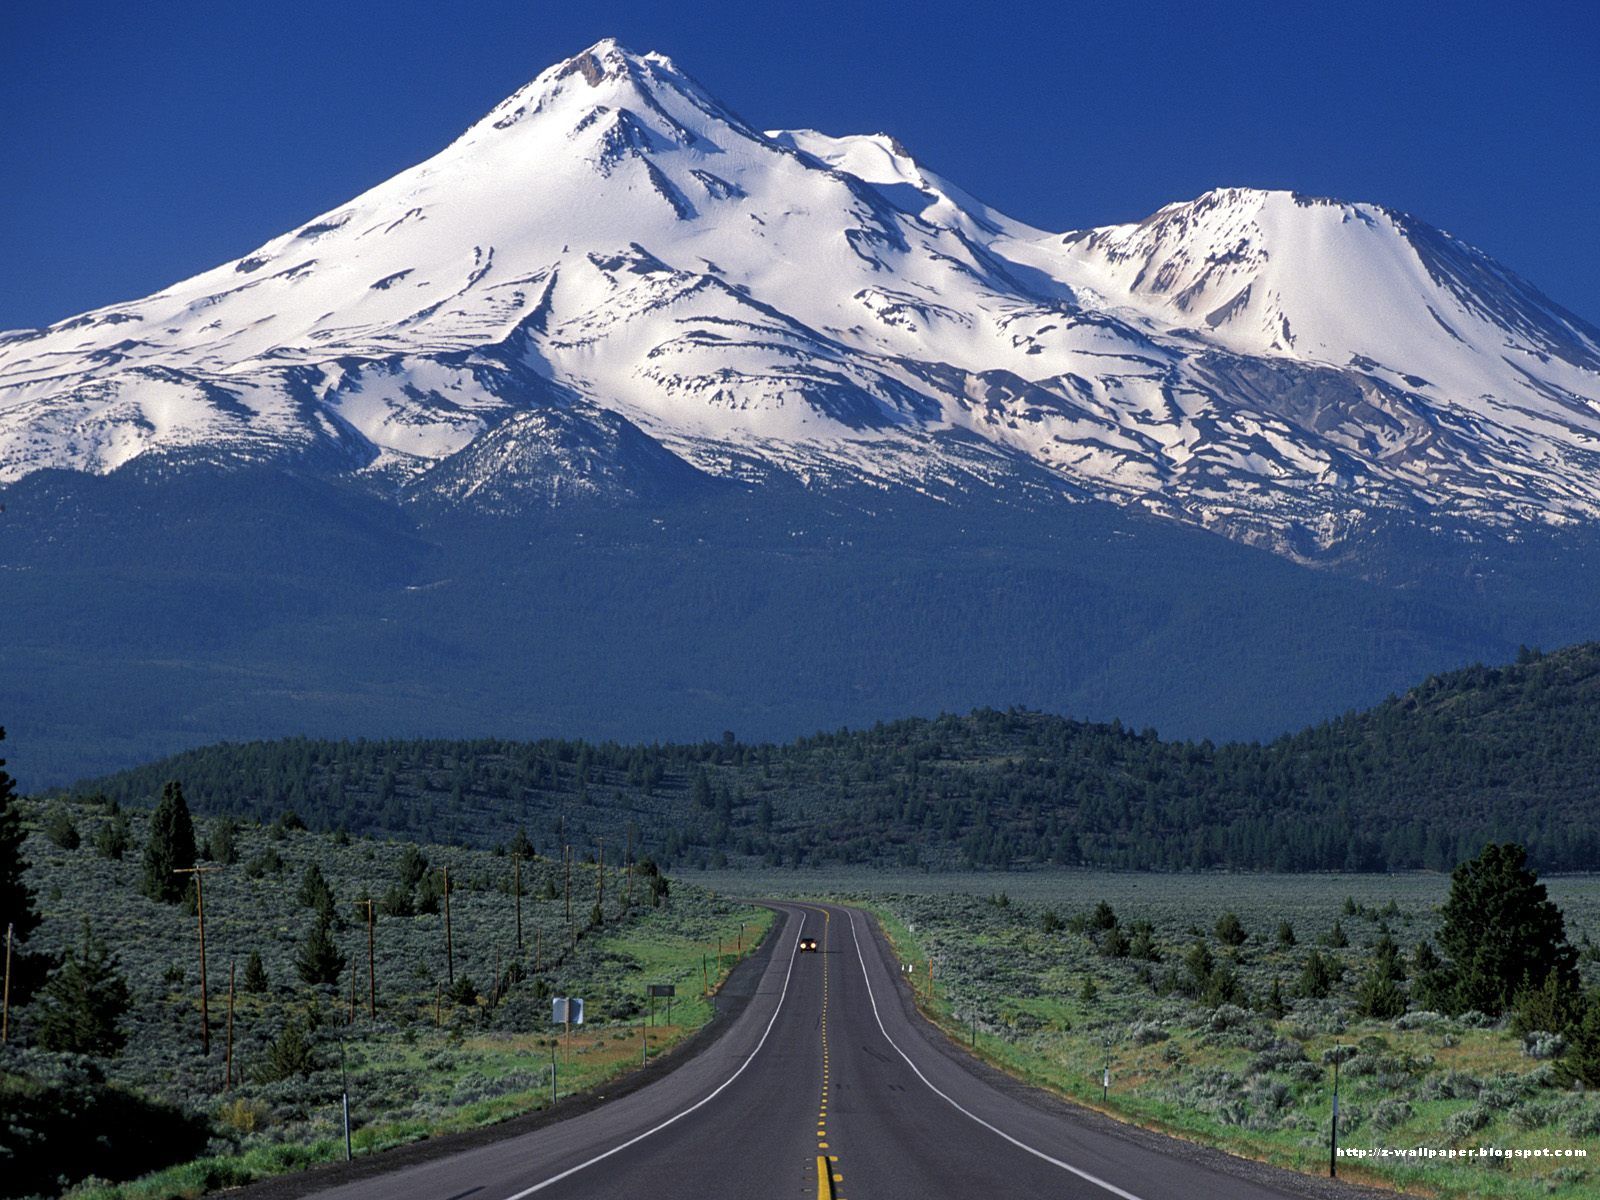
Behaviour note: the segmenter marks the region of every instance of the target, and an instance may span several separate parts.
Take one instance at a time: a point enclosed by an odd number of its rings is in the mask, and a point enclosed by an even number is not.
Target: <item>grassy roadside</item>
[[[555,1064],[556,1104],[624,1076],[640,1066],[646,1036],[650,1059],[666,1053],[707,1024],[714,1012],[705,983],[714,994],[738,962],[758,949],[772,922],[771,910],[752,909],[727,913],[692,935],[679,931],[668,921],[646,917],[625,931],[597,940],[602,954],[627,958],[634,964],[618,980],[621,989],[641,993],[650,983],[671,983],[678,989],[668,1024],[664,1002],[659,1002],[654,1025],[645,1014],[625,1021],[604,1020],[564,1036],[490,1031],[469,1034],[458,1027],[427,1039],[390,1032],[349,1048],[346,1054],[353,1084],[389,1076],[413,1078],[426,1070],[451,1085],[458,1096],[470,1095],[467,1080],[494,1087],[508,1082],[533,1084],[462,1103],[442,1105],[434,1116],[371,1120],[352,1131],[352,1149],[358,1156],[441,1135],[482,1127],[552,1107],[551,1074]],[[305,1142],[262,1144],[234,1153],[209,1156],[122,1184],[85,1183],[67,1194],[74,1200],[183,1200],[343,1158],[342,1136],[324,1135]],[[247,1123],[250,1107],[235,1109]]]
[[[711,993],[770,928],[773,914],[658,875],[647,863],[632,872],[576,846],[572,868],[547,858],[439,845],[422,846],[312,833],[285,822],[263,827],[201,820],[202,857],[218,867],[205,882],[210,1045],[202,1048],[196,914],[187,903],[159,904],[139,890],[148,814],[73,802],[25,809],[27,878],[43,920],[30,947],[57,956],[79,945],[86,922],[107,945],[129,1001],[115,1020],[125,1044],[92,1056],[42,1048],[38,1005],[12,1007],[9,1044],[0,1048],[0,1157],[15,1166],[6,1194],[138,1199],[192,1197],[343,1157],[341,1094],[349,1086],[353,1150],[359,1154],[492,1124],[551,1106],[552,1064],[560,1099],[603,1086],[638,1066],[645,1038],[652,1058],[682,1042],[712,1018]],[[301,970],[321,903],[338,960],[330,982],[310,982]],[[552,996],[584,996],[588,1023],[558,1039],[550,1022]],[[676,986],[670,1024],[660,1001],[650,1027],[648,984]],[[80,1115],[92,1109],[94,1117],[98,1139],[84,1150]],[[376,900],[371,973],[365,897]],[[147,1171],[134,1180],[95,1178],[90,1172]],[[448,927],[442,892],[443,869],[449,868]],[[238,978],[228,1021],[230,965]],[[369,983],[375,981],[375,1010],[368,1012]]]
[[[1325,1002],[1275,1018],[1231,1004],[1207,1009],[1171,997],[1154,998],[1131,965],[1098,957],[1090,940],[1067,930],[1045,935],[1034,924],[1039,915],[969,897],[964,900],[857,896],[851,899],[874,913],[900,960],[914,965],[919,1009],[953,1039],[974,1049],[980,1058],[1013,1076],[1124,1121],[1307,1174],[1326,1174],[1331,1103],[1323,1054],[1336,1046],[1356,1048],[1341,1081],[1341,1144],[1347,1147],[1586,1148],[1600,1155],[1600,1105],[1590,1098],[1551,1087],[1549,1064],[1530,1061],[1509,1031],[1415,1013],[1391,1022],[1361,1021]],[[1340,1177],[1411,1194],[1504,1200],[1600,1196],[1599,1162],[1590,1159],[1340,1161]],[[1109,1062],[1112,1083],[1102,1099],[1102,1072]]]

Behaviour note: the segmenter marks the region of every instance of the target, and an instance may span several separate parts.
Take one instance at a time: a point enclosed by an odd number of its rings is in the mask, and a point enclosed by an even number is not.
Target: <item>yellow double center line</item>
[[[817,1200],[838,1200],[835,1185],[843,1182],[843,1175],[837,1171],[837,1156],[828,1154],[827,1118],[830,1083],[830,1064],[828,1038],[829,973],[828,948],[828,934],[830,915],[826,909],[815,909],[823,918],[824,926],[820,945],[823,974],[823,988],[821,1018],[822,1076],[817,1128],[817,1147],[820,1153],[816,1156]]]

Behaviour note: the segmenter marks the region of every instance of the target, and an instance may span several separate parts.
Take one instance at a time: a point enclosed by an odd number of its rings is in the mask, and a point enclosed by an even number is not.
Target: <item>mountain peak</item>
[[[1062,235],[1034,229],[989,208],[921,164],[887,133],[834,137],[806,129],[759,134],[660,53],[638,53],[607,37],[542,72],[438,154],[246,255],[146,298],[0,339],[0,481],[49,467],[108,472],[147,452],[261,460],[297,456],[444,489],[432,466],[450,458],[460,497],[577,496],[608,454],[635,455],[641,479],[683,480],[670,455],[707,474],[963,490],[1051,472],[1066,488],[1268,541],[1292,527],[1326,546],[1372,511],[1452,509],[1483,521],[1600,519],[1600,334],[1464,243],[1390,209],[1259,188],[1217,188],[1132,223]]]

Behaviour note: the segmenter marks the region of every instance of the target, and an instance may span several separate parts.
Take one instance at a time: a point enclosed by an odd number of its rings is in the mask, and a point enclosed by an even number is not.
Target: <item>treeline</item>
[[[1469,668],[1430,679],[1404,695],[1265,745],[1164,741],[1154,733],[1015,710],[902,721],[814,736],[785,745],[739,743],[732,733],[700,744],[630,745],[576,741],[326,741],[298,739],[207,747],[84,785],[126,803],[149,804],[169,779],[180,779],[200,809],[265,820],[292,809],[314,828],[493,845],[521,826],[541,849],[577,832],[620,837],[628,826],[664,864],[797,866],[826,863],[995,868],[1048,864],[1165,870],[1229,868],[1289,871],[1448,869],[1492,841],[1521,843],[1540,870],[1600,869],[1600,645],[1588,644],[1551,654],[1528,651],[1513,666]]]

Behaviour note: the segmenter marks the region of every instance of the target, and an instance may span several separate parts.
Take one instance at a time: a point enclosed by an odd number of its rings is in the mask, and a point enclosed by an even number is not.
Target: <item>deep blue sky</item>
[[[665,53],[759,126],[812,126],[831,133],[891,131],[926,164],[1013,215],[1056,230],[1130,219],[1220,184],[1282,187],[1397,205],[1480,245],[1592,322],[1600,320],[1600,7],[1591,4],[1222,3],[1017,5],[939,0],[889,4],[669,2],[559,4],[428,0],[121,3],[13,0],[0,8],[0,329],[45,323],[97,305],[145,294],[245,251],[428,155],[542,68],[605,35]]]

